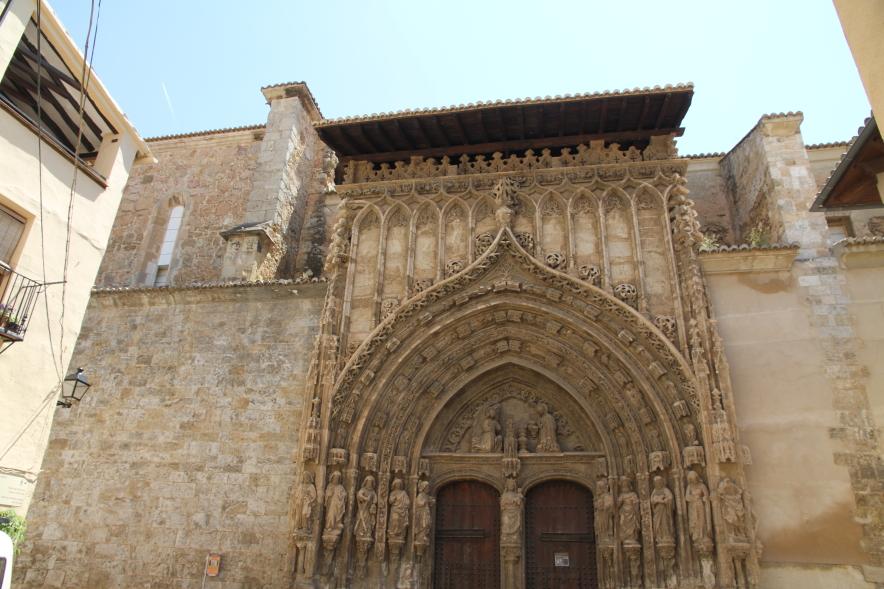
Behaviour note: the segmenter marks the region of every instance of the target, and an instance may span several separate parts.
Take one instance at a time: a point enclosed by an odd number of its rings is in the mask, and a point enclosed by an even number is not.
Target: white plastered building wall
[[[88,84],[88,96],[118,132],[103,137],[91,170],[78,169],[74,192],[75,159],[43,141],[38,148],[38,134],[7,108],[0,109],[0,204],[25,220],[25,228],[10,260],[15,272],[42,283],[66,280],[64,301],[61,285],[47,286],[36,302],[24,339],[9,346],[0,355],[0,509],[11,507],[24,514],[27,510],[44,453],[60,387],[60,379],[70,370],[68,363],[80,330],[92,287],[133,162],[137,158],[152,158],[151,152],[93,72]],[[5,73],[29,21],[36,16],[37,0],[10,0],[0,23],[0,72]],[[40,10],[42,31],[75,77],[81,77],[83,56],[45,1]],[[70,241],[68,246],[68,208],[72,198]],[[76,407],[58,410],[78,411]]]

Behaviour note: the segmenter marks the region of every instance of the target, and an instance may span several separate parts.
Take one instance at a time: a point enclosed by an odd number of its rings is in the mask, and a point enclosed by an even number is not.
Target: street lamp
[[[67,408],[72,406],[73,401],[80,402],[83,398],[91,385],[85,378],[83,368],[77,368],[76,372],[70,374],[63,380],[62,385],[61,399],[57,400],[57,405]]]

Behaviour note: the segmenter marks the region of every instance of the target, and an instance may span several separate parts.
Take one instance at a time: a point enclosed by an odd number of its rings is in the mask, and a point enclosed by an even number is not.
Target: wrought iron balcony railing
[[[39,294],[41,290],[42,284],[14,271],[4,263],[0,262],[0,350],[15,342],[23,340]]]

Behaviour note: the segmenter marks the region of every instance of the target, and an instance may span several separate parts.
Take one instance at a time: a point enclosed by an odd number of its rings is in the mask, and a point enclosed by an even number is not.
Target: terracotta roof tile
[[[651,92],[688,91],[693,90],[693,84],[689,82],[671,85],[648,87],[609,91],[603,91],[540,97],[516,99],[500,99],[440,107],[428,107],[416,109],[408,109],[391,112],[385,112],[318,120],[313,126],[321,127],[335,124],[406,117],[418,114],[438,114],[462,111],[475,110],[506,105],[515,106],[544,103],[565,100],[578,100],[588,98],[598,98],[637,95]]]
[[[145,138],[145,141],[149,141],[153,142],[158,141],[195,137],[235,132],[251,130],[265,129],[265,124],[250,125],[215,129],[172,134]]]

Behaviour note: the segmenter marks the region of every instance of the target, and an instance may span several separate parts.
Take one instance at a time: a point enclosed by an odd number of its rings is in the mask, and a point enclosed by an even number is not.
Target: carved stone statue
[[[674,494],[668,489],[664,478],[658,475],[653,478],[653,489],[650,496],[650,501],[652,513],[652,524],[657,550],[660,560],[660,571],[666,587],[673,588],[677,586],[677,578],[675,574],[675,533],[673,520]]]
[[[685,500],[687,504],[689,532],[693,544],[698,548],[710,542],[711,538],[710,528],[711,520],[711,508],[708,488],[702,481],[697,471],[689,470],[687,474],[687,485],[685,493]]]
[[[632,488],[632,481],[627,477],[622,477],[620,481],[620,493],[618,498],[619,520],[619,527],[620,537],[624,544],[630,543],[634,544],[638,544],[640,525],[640,507],[639,498],[636,492]]]
[[[549,413],[546,403],[538,403],[536,410],[538,415],[539,427],[539,436],[537,446],[537,453],[557,453],[561,451],[557,439],[557,424],[554,416]]]
[[[500,434],[501,428],[497,416],[499,408],[494,405],[488,407],[481,413],[474,426],[474,431],[472,441],[472,451],[477,452],[489,453],[492,452],[501,452],[502,448],[502,438]]]
[[[615,503],[613,495],[610,491],[607,478],[600,478],[596,483],[595,513],[596,534],[600,542],[609,539],[613,539],[614,531],[614,517]]]
[[[747,540],[746,513],[743,501],[743,491],[733,480],[728,477],[724,477],[719,483],[718,488],[718,495],[720,500],[722,516],[726,523],[729,538],[736,540]]]
[[[295,568],[296,574],[303,574],[312,568],[311,552],[313,524],[316,517],[317,490],[316,490],[314,474],[309,471],[303,471],[299,501],[295,515],[296,557]]]
[[[357,556],[357,562],[361,571],[365,573],[368,554],[374,540],[373,536],[377,511],[377,494],[374,488],[376,479],[370,475],[364,478],[361,487],[356,495],[357,508],[356,521],[354,528],[354,533],[356,538]]]
[[[655,540],[659,543],[666,541],[674,541],[675,536],[673,519],[674,499],[673,493],[667,487],[665,481],[662,476],[655,476],[653,480],[653,490],[650,496],[650,502],[653,515],[653,527]]]
[[[344,487],[341,483],[341,473],[336,471],[330,475],[328,484],[325,494],[325,525],[323,531],[323,541],[326,545],[330,543],[335,544],[340,537],[343,527],[343,519],[346,509],[347,496]]]
[[[409,511],[411,503],[407,493],[404,489],[404,484],[402,480],[398,478],[393,481],[389,497],[390,512],[387,533],[388,540],[391,542],[404,542],[405,537],[408,525]]]
[[[683,431],[688,444],[691,445],[699,445],[699,441],[696,430],[695,426],[689,422],[685,422],[682,426]]]
[[[354,529],[355,536],[359,539],[372,539],[373,535],[377,510],[377,494],[374,488],[375,484],[374,477],[369,475],[364,478],[361,487],[356,495],[357,507],[356,523]]]
[[[421,481],[418,485],[418,492],[414,504],[414,544],[416,553],[421,556],[429,544],[430,534],[432,523],[432,507],[436,500],[428,494],[429,482],[425,481]]]
[[[505,489],[500,499],[501,509],[501,543],[508,545],[519,545],[521,541],[522,515],[523,496],[517,486],[515,478],[507,478],[505,484]]]
[[[317,501],[317,494],[314,475],[311,471],[305,471],[302,475],[302,482],[301,486],[299,508],[296,517],[297,519],[295,529],[300,532],[311,533],[313,528],[314,512]]]

